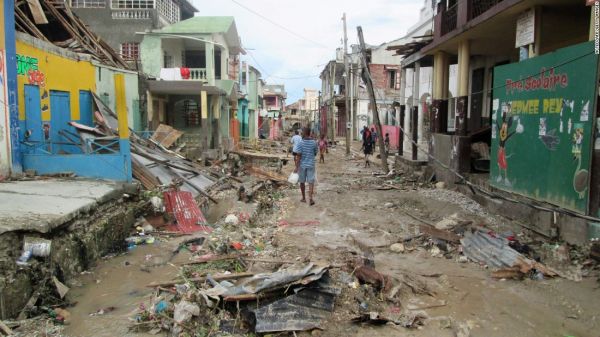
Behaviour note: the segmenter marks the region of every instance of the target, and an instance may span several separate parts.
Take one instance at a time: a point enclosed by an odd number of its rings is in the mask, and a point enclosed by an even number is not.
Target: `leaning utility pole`
[[[375,93],[371,76],[368,65],[369,65],[367,58],[367,52],[364,40],[362,28],[359,25],[357,28],[360,46],[362,55],[363,71],[363,79],[365,82],[369,93],[371,105],[373,109],[374,120],[377,130],[379,143],[380,155],[382,162],[382,166],[385,172],[389,172],[389,169],[387,161],[387,156],[383,139],[382,129],[379,117],[378,109],[377,107]]]
[[[329,136],[332,143],[335,143],[335,132],[336,134],[335,125],[335,94],[334,90],[335,82],[335,76],[337,72],[337,60],[333,64],[333,65],[330,69],[330,99],[329,103],[330,109],[330,113],[328,123],[329,124],[328,129]]]
[[[345,78],[345,110],[346,122],[347,126],[345,126],[346,130],[346,155],[349,156],[350,154],[350,149],[351,141],[350,134],[352,130],[351,127],[347,127],[352,124],[350,123],[349,108],[350,102],[348,93],[351,89],[349,85],[350,69],[349,70],[347,39],[347,30],[346,13],[344,13],[342,18],[344,27],[344,54]]]

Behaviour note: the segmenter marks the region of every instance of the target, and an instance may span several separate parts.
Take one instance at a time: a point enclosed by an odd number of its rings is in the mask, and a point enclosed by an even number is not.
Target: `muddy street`
[[[215,276],[230,273],[270,273],[296,265],[313,264],[327,266],[329,279],[339,292],[333,301],[333,309],[309,331],[260,333],[261,335],[300,336],[597,336],[600,328],[600,292],[595,271],[589,271],[578,283],[562,277],[533,277],[529,273],[517,279],[492,277],[493,266],[464,257],[461,244],[436,239],[423,231],[424,222],[436,223],[451,218],[469,226],[483,227],[495,233],[513,232],[522,240],[535,241],[517,225],[502,217],[490,214],[474,201],[454,191],[437,189],[412,175],[400,173],[390,178],[381,173],[377,163],[366,169],[361,157],[346,158],[342,146],[329,149],[325,164],[317,164],[316,206],[301,203],[299,190],[292,186],[267,189],[252,203],[241,202],[232,190],[221,192],[219,202],[207,215],[209,222],[215,226],[213,233],[199,235],[205,239],[202,244],[181,247],[182,237],[162,238],[151,244],[139,245],[117,256],[108,256],[70,283],[69,301],[75,304],[67,309],[70,314],[61,333],[70,337],[97,336],[132,336],[171,335],[173,327],[172,307],[181,296],[179,287],[186,285],[206,294],[203,289],[210,289],[209,281],[193,282],[189,281],[208,272]],[[201,305],[199,318],[189,317],[179,323],[189,335],[202,336],[253,335],[251,322],[244,319],[244,307],[262,305],[262,299],[255,303],[216,301],[214,295],[208,295],[214,305],[211,309]],[[389,280],[391,293],[386,285],[378,285],[360,276],[366,265]],[[217,259],[223,254],[233,254],[240,257],[240,264]],[[222,242],[242,242],[243,248],[222,247]],[[164,312],[156,308],[161,300],[171,304]],[[226,223],[225,218],[236,213],[236,223]],[[151,284],[178,279],[171,283],[155,287]],[[282,332],[288,319],[280,316]],[[284,175],[292,171],[291,164],[283,168]],[[153,312],[155,317],[144,316],[141,312]],[[275,295],[279,300],[289,295]],[[352,322],[362,316],[362,323]],[[379,319],[365,318],[377,314]],[[264,303],[273,301],[265,296]],[[205,302],[201,297],[194,301]],[[233,327],[223,322],[233,322]]]

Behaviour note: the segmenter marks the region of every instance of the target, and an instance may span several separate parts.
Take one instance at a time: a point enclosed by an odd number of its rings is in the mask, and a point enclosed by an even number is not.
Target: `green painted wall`
[[[596,106],[596,89],[598,66],[598,56],[594,54],[594,45],[590,42],[576,45],[518,63],[496,67],[494,71],[494,91],[493,96],[491,185],[500,189],[520,194],[567,208],[580,213],[588,213],[588,204],[592,143]]]
[[[142,63],[142,69],[145,74],[155,77],[159,77],[161,69],[163,65],[163,58],[161,38],[159,36],[151,35],[145,35],[141,44],[140,45],[140,56]]]
[[[102,101],[110,107],[114,111],[116,111],[116,107],[114,77],[115,74],[123,74],[125,80],[126,98],[128,121],[129,126],[136,131],[143,131],[142,120],[140,115],[139,102],[138,76],[137,73],[125,72],[112,68],[96,65],[96,94],[101,97]]]

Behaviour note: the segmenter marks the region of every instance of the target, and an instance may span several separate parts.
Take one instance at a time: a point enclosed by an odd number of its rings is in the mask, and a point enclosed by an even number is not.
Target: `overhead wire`
[[[270,23],[283,30],[300,39],[304,40],[322,48],[329,49],[330,47],[315,41],[297,33],[290,29],[272,20],[266,16],[261,14],[258,12],[244,5],[236,0],[230,0],[234,3],[240,7]]]

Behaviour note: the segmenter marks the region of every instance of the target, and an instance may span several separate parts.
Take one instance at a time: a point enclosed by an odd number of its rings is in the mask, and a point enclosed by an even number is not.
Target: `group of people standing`
[[[363,130],[361,130],[362,140],[362,149],[365,156],[365,167],[370,166],[369,156],[373,154],[374,148],[376,146],[378,138],[378,134],[373,126],[370,130],[367,126],[364,126]],[[390,142],[389,133],[386,132],[384,142],[385,147],[385,151],[388,152],[389,150]]]
[[[301,202],[306,202],[306,183],[309,183],[309,203],[311,206],[315,204],[313,196],[314,196],[314,188],[316,176],[315,158],[318,152],[320,153],[320,162],[324,163],[324,157],[327,150],[327,141],[323,134],[318,141],[314,139],[314,136],[309,128],[302,128],[302,136],[300,136],[299,131],[295,130],[294,135],[290,140],[292,147],[292,153],[294,157],[295,167],[294,173],[298,173],[299,177],[300,188],[302,196]]]

